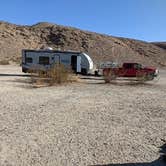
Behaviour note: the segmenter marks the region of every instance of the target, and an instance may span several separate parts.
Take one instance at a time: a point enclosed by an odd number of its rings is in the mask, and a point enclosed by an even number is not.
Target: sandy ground
[[[123,166],[140,165],[152,166],[150,165],[161,166],[165,165],[160,159],[159,147],[165,144],[166,138],[166,71],[162,70],[158,82],[141,85],[115,84],[104,84],[102,80],[98,80],[84,79],[84,83],[76,83],[68,85],[40,88],[32,88],[26,82],[27,78],[21,72],[21,68],[16,66],[0,66],[0,166],[69,166],[100,165],[109,164],[115,166],[121,165]]]

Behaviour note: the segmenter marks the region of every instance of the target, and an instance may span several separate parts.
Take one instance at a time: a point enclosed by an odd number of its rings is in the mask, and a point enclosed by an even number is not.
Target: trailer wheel
[[[83,68],[81,70],[82,75],[87,75],[87,69]]]
[[[24,68],[22,68],[22,72],[27,73],[28,71],[28,69]]]

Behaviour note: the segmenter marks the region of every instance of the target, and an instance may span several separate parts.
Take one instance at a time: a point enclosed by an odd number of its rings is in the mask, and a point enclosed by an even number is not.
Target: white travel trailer
[[[31,68],[38,70],[42,69],[43,70],[48,70],[53,64],[58,63],[62,64],[66,67],[71,67],[72,70],[77,73],[85,74],[89,74],[92,72],[93,68],[93,62],[89,55],[86,54],[81,52],[69,51],[61,51],[49,49],[43,50],[42,49],[38,50],[33,50],[26,49],[22,50],[22,71],[24,72],[28,72]]]

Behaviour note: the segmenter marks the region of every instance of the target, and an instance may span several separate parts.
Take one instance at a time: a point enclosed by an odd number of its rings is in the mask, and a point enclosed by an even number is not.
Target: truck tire
[[[155,77],[151,74],[147,74],[146,76],[146,80],[149,81],[153,80],[154,78]]]

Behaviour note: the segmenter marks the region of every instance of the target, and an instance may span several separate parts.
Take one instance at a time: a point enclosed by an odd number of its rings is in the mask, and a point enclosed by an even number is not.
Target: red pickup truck
[[[115,79],[117,77],[132,77],[141,78],[145,80],[146,81],[153,80],[156,76],[157,78],[158,72],[159,71],[155,68],[149,67],[143,67],[141,64],[137,63],[125,63],[121,66],[123,67],[116,67],[110,68],[112,67],[104,68],[103,70],[103,74],[106,79],[107,82],[108,80],[108,83],[111,79]]]

